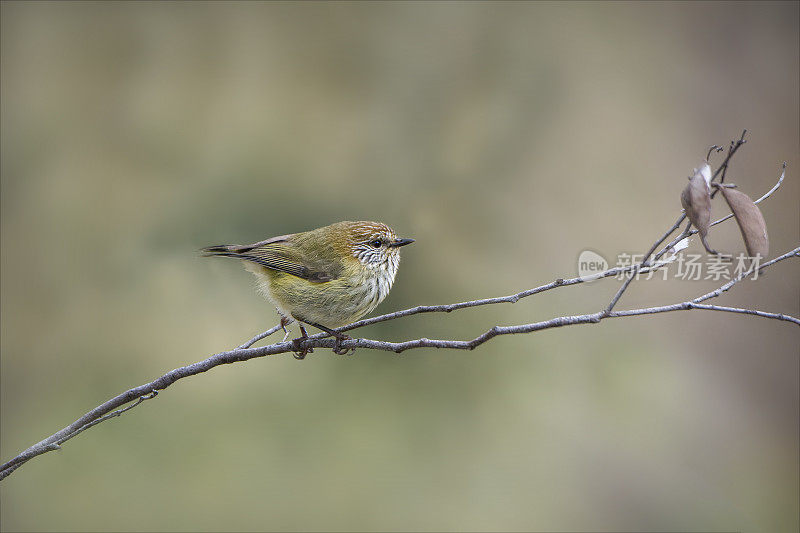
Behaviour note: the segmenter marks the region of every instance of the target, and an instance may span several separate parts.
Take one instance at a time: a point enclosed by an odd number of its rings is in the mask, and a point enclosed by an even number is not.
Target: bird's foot
[[[300,324],[300,328],[302,336],[298,338],[293,339],[293,355],[295,359],[299,360],[303,360],[308,353],[313,353],[313,348],[309,347],[301,347],[302,342],[308,338],[307,332],[304,327]]]
[[[341,345],[342,342],[348,340],[352,340],[352,337],[348,335],[340,333],[334,333],[335,341],[333,348],[333,352],[338,355],[351,355],[355,352],[355,348],[342,348]]]
[[[355,348],[342,348],[341,344],[345,341],[352,340],[352,337],[343,333],[335,331],[325,326],[311,322],[306,322],[306,323],[315,327],[334,337],[334,345],[332,349],[335,354],[340,355],[350,355],[355,352]],[[297,348],[296,355],[301,355],[300,359],[306,355],[299,349],[299,343],[307,337],[306,331],[301,324],[300,327],[303,337],[294,341]]]
[[[307,347],[301,349],[301,343],[308,337],[300,337],[292,340],[293,346],[293,357],[298,360],[303,360],[308,353],[313,353],[313,348]]]

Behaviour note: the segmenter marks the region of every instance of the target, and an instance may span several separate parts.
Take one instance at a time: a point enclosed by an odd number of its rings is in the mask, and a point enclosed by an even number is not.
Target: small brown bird
[[[286,325],[293,318],[299,322],[303,337],[295,340],[296,344],[308,335],[301,323],[309,324],[335,336],[337,340],[335,351],[339,353],[338,344],[349,337],[331,330],[355,321],[373,310],[388,294],[393,284],[399,265],[399,248],[413,242],[413,239],[398,238],[393,230],[383,223],[366,221],[344,221],[310,231],[276,237],[248,245],[220,245],[207,247],[202,250],[206,256],[223,256],[241,259],[246,269],[255,274],[261,291],[277,308],[282,317],[282,325]],[[305,353],[297,353],[298,358],[304,357]]]

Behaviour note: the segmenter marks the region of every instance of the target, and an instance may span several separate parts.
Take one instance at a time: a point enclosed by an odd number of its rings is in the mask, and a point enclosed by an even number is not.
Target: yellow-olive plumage
[[[398,239],[393,230],[383,223],[364,221],[355,222],[344,221],[310,231],[276,237],[249,245],[221,245],[204,248],[205,255],[234,257],[242,260],[246,268],[257,276],[260,289],[275,305],[284,317],[333,329],[357,320],[374,309],[387,295],[393,283],[399,264],[399,247],[412,243],[413,239]]]

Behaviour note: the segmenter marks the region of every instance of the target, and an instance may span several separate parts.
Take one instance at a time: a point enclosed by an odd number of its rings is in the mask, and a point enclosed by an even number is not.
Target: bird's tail
[[[203,257],[219,256],[234,257],[242,258],[241,253],[247,250],[249,248],[238,245],[215,245],[213,246],[205,247],[200,250]]]

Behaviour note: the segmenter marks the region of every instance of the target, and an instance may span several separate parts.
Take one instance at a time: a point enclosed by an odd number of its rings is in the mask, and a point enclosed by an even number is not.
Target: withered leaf
[[[761,212],[749,196],[735,189],[719,186],[726,201],[730,207],[739,226],[748,255],[752,257],[759,255],[763,258],[767,256],[769,249],[769,244],[765,221]]]
[[[710,247],[706,239],[710,222],[711,208],[711,202],[709,186],[705,175],[710,173],[710,167],[706,172],[705,167],[709,166],[707,164],[700,169],[696,170],[681,194],[681,203],[689,219],[694,227],[696,227],[700,235],[701,241],[708,252],[715,255],[718,253]]]

